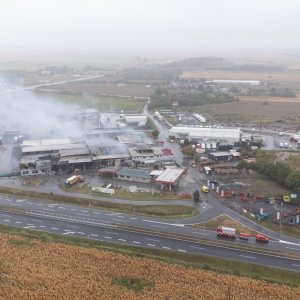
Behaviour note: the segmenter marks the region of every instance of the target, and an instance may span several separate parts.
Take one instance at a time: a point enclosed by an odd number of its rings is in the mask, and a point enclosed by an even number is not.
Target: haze
[[[46,0],[42,1],[26,0],[1,1],[0,8],[0,42],[2,57],[17,59],[25,56],[44,55],[133,55],[168,55],[172,56],[211,55],[222,55],[230,53],[291,51],[296,52],[300,47],[297,32],[300,27],[300,20],[298,16],[300,5],[298,1],[290,0],[253,0],[249,1],[231,0],[213,0],[207,1],[191,0],[187,1],[179,0],[151,0],[146,1],[132,0],[123,1],[119,0],[102,1],[90,0]]]

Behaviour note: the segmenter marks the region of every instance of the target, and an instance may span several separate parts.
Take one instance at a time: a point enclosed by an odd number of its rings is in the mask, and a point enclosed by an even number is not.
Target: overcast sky
[[[45,53],[49,55],[62,53],[86,54],[131,53],[135,55],[149,55],[149,53],[187,53],[187,55],[207,55],[211,53],[220,55],[224,52],[263,51],[297,51],[300,47],[299,33],[300,29],[300,1],[296,0],[97,0],[0,0],[0,46],[3,52],[10,53],[34,52]]]

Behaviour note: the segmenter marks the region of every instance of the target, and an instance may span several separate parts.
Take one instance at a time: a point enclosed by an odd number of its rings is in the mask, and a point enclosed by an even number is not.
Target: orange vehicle
[[[256,241],[259,242],[263,242],[268,243],[269,242],[269,238],[261,234],[256,234]]]
[[[245,233],[240,233],[239,236],[240,240],[248,240],[250,236],[249,234]]]

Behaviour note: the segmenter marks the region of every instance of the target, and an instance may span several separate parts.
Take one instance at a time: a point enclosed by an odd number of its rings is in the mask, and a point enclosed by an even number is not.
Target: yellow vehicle
[[[202,186],[201,189],[202,192],[207,193],[209,192],[209,188],[206,186]]]

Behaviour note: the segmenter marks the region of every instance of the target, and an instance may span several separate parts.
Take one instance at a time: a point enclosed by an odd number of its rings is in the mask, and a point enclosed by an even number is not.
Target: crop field
[[[219,104],[205,105],[195,108],[192,110],[202,113],[209,113],[212,117],[224,122],[233,120],[237,121],[241,121],[255,123],[266,123],[270,122],[283,121],[286,123],[293,122],[299,120],[300,116],[299,102],[292,102],[266,101],[240,100],[239,102]]]
[[[290,286],[273,284],[254,279],[190,268],[169,264],[140,257],[135,257],[89,248],[76,246],[60,243],[46,243],[39,240],[30,239],[16,235],[1,233],[0,246],[1,267],[0,272],[0,299],[8,299],[129,299],[273,299],[298,299],[300,295],[300,288]]]

